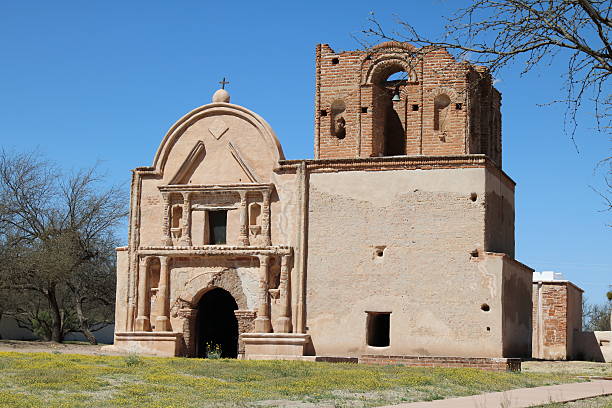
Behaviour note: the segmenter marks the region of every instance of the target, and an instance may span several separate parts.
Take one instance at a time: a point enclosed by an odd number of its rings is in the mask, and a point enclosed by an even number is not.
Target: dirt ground
[[[95,345],[79,342],[56,343],[52,342],[36,341],[6,340],[0,340],[0,352],[23,352],[30,353],[43,352],[52,353],[73,354],[96,355],[124,355],[128,353],[104,351],[102,350],[103,344],[99,345]]]

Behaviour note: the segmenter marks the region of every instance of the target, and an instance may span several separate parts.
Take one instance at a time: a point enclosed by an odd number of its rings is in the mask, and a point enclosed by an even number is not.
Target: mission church
[[[513,358],[531,356],[532,269],[514,260],[514,182],[502,169],[500,96],[486,68],[456,61],[444,50],[423,50],[406,43],[385,42],[370,49],[337,53],[326,44],[316,46],[316,72],[314,160],[286,160],[276,135],[263,118],[243,106],[233,104],[226,89],[217,90],[210,103],[195,109],[178,120],[163,138],[150,167],[137,167],[132,174],[128,246],[118,248],[115,349],[160,355],[205,357],[212,346],[219,345],[223,356],[251,359],[352,359],[382,361],[436,358],[477,359],[506,364]]]

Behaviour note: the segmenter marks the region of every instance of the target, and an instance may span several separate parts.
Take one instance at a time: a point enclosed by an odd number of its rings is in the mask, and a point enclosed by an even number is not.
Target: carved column
[[[150,318],[149,312],[150,306],[150,300],[148,292],[148,266],[150,257],[143,257],[139,262],[138,285],[138,296],[137,315],[135,329],[137,331],[151,331]]]
[[[165,256],[159,256],[160,264],[160,276],[158,290],[158,297],[156,302],[157,308],[157,314],[155,327],[155,331],[170,331],[169,310],[169,259]]]
[[[183,354],[187,357],[196,357],[196,335],[195,330],[196,320],[198,309],[185,308],[178,311],[178,316],[183,319],[183,337],[184,345],[185,349]]]
[[[236,317],[238,324],[238,329],[239,335],[245,333],[249,333],[253,332],[254,324],[254,320],[256,316],[256,312],[253,310],[235,310],[234,313]],[[244,346],[244,342],[239,338],[238,349],[238,358],[243,358],[245,351]]]
[[[247,195],[247,191],[240,191],[240,241],[243,246],[249,246],[248,223],[248,216]]]
[[[264,241],[264,246],[271,246],[270,209],[270,190],[263,191],[262,219],[262,233]]]
[[[183,212],[182,225],[181,244],[184,246],[192,246],[191,231],[191,193],[187,192],[183,192]]]
[[[282,256],[281,261],[280,286],[281,300],[282,303],[281,314],[277,320],[278,331],[284,333],[292,333],[291,310],[291,291],[289,271],[288,260],[289,262],[289,256]]]
[[[162,193],[162,196],[164,205],[163,209],[162,230],[163,234],[162,239],[162,245],[168,246],[172,246],[173,244],[170,231],[171,207],[168,193]]]
[[[270,309],[268,276],[269,256],[265,255],[263,256],[259,256],[260,265],[259,296],[259,304],[257,313],[257,317],[255,320],[255,333],[266,333],[271,332]]]

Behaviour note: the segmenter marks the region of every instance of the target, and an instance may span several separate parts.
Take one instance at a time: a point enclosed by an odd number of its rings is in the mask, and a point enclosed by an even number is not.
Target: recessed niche
[[[488,304],[484,303],[481,306],[481,310],[486,312],[490,311],[490,306]]]
[[[333,65],[339,64],[339,58],[333,58],[331,61]]]

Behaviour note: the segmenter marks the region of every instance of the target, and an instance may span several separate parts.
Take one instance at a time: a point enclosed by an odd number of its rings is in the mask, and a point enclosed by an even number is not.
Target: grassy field
[[[0,357],[0,407],[42,407],[208,407],[284,406],[299,407],[366,407],[400,402],[436,399],[523,387],[529,387],[575,381],[573,374],[487,372],[475,369],[418,368],[282,361],[207,360],[175,358],[145,358],[133,356],[91,356],[68,354],[1,352]]]

